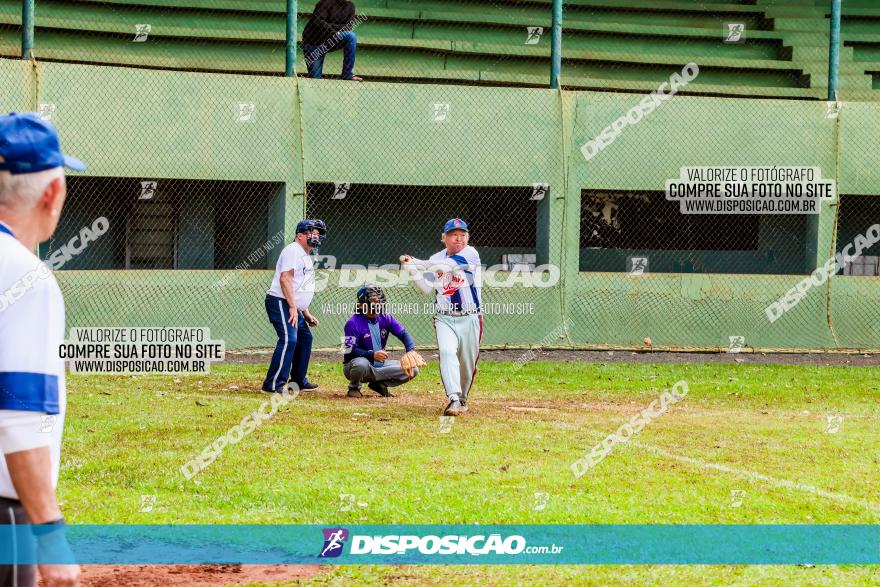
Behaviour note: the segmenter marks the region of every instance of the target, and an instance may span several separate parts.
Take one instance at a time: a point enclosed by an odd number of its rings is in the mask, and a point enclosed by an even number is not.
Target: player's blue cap
[[[443,229],[444,234],[449,232],[453,230],[462,230],[468,233],[468,225],[464,221],[459,218],[453,218],[446,222]]]
[[[21,174],[34,173],[64,166],[77,171],[85,171],[85,164],[78,159],[62,154],[59,136],[54,126],[43,120],[35,113],[13,113],[0,116],[0,155],[4,160],[0,162],[0,170],[5,170],[13,174]]]

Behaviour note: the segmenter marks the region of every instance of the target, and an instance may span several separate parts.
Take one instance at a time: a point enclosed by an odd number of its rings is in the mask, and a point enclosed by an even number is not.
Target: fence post
[[[22,0],[22,25],[21,48],[21,59],[26,60],[30,60],[33,47],[34,37],[34,22],[35,0]]]
[[[562,0],[553,0],[552,7],[552,24],[551,47],[551,67],[550,88],[558,89],[559,85],[559,78],[561,70],[562,44],[562,32],[563,4]]]
[[[831,0],[830,46],[829,51],[828,97],[828,101],[836,101],[839,81],[839,73],[841,30],[841,0]]]
[[[286,56],[285,77],[291,77],[295,75],[296,53],[297,23],[297,0],[287,0],[286,29]]]

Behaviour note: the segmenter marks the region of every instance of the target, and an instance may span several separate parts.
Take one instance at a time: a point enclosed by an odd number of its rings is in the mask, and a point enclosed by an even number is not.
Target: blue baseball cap
[[[444,234],[449,232],[453,230],[462,230],[468,233],[468,225],[464,221],[459,218],[453,218],[446,222],[443,229]]]
[[[15,175],[39,172],[64,166],[76,171],[85,171],[86,165],[78,159],[62,154],[59,136],[54,126],[43,120],[35,113],[13,113],[0,116],[0,155],[4,160],[0,162],[0,169]]]

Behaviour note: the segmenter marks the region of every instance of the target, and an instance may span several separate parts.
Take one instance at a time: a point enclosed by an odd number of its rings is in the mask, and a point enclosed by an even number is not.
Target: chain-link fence
[[[496,187],[484,186],[434,186],[384,185],[336,182],[332,183],[306,183],[307,216],[325,219],[332,233],[321,253],[333,263],[323,267],[336,269],[339,280],[319,294],[323,314],[347,318],[353,311],[356,287],[368,282],[377,282],[385,287],[392,309],[396,307],[411,329],[425,340],[433,336],[430,318],[434,298],[422,296],[416,292],[407,273],[400,270],[399,258],[403,253],[425,260],[445,248],[440,239],[444,225],[451,217],[464,219],[470,230],[470,245],[476,248],[482,265],[482,310],[486,318],[485,340],[492,345],[536,343],[546,334],[541,331],[549,322],[559,328],[559,265],[549,263],[546,244],[559,233],[560,224],[556,223],[554,234],[549,234],[550,226],[538,222],[549,206],[547,184]]]
[[[476,248],[483,266],[482,308],[485,315],[484,343],[495,346],[537,344],[561,323],[559,240],[564,231],[559,195],[564,191],[560,167],[559,104],[554,93],[519,89],[489,90],[470,86],[374,84],[306,80],[299,85],[303,107],[307,216],[325,219],[330,234],[321,254],[332,255],[337,268],[330,286],[316,297],[335,328],[340,328],[353,306],[356,287],[368,280],[384,281],[390,302],[400,308],[400,317],[421,343],[433,344],[434,335],[430,318],[433,298],[417,293],[406,271],[398,272],[398,260],[405,253],[423,260],[442,250],[441,235],[446,221],[458,217],[469,225],[471,245]],[[523,109],[531,113],[527,122],[522,121]]]
[[[3,66],[0,70],[0,97],[3,101],[3,109],[26,110],[30,108],[31,100],[24,87],[28,85],[27,78],[19,64],[4,59]],[[22,7],[20,3],[10,2],[0,3],[0,58],[12,58],[20,56],[21,51],[23,31],[22,26]]]
[[[11,57],[15,57],[20,55],[22,42],[22,8],[21,3],[15,2],[5,2],[0,5],[0,56]]]
[[[679,203],[665,198],[664,192],[614,192],[585,190],[581,197],[580,270],[595,271],[641,273],[788,274],[802,274],[812,267],[814,260],[805,244],[809,239],[808,218],[801,215],[753,215],[681,214]]]
[[[139,180],[127,178],[87,177],[68,177],[67,210],[53,237],[41,246],[41,257],[64,259],[62,266],[67,269],[147,270],[158,269],[194,270],[198,269],[223,270],[247,268],[266,269],[273,265],[265,255],[256,262],[248,259],[253,251],[259,249],[275,235],[268,235],[270,203],[283,188],[283,183],[203,180]],[[93,240],[75,254],[66,245],[85,228],[90,228],[96,233]],[[243,226],[264,228],[264,230],[242,230]]]
[[[814,272],[878,221],[873,188],[880,180],[854,144],[872,135],[877,113],[873,83],[871,6],[845,11],[840,96],[861,103],[827,103],[828,18],[822,2],[662,2],[584,0],[564,5],[562,92],[546,90],[550,76],[550,2],[358,1],[348,28],[358,39],[353,73],[368,81],[309,80],[308,63],[322,57],[324,78],[343,78],[348,35],[319,44],[306,30],[316,3],[298,4],[297,78],[284,78],[286,17],[284,1],[37,2],[33,60],[21,62],[21,2],[0,2],[0,98],[4,110],[35,110],[59,127],[65,148],[90,164],[87,174],[69,176],[69,196],[62,224],[39,252],[56,270],[67,300],[69,325],[206,325],[231,348],[269,345],[274,339],[261,305],[278,255],[302,217],[320,217],[328,223],[329,237],[317,258],[319,289],[311,310],[322,320],[315,333],[318,346],[336,346],[360,285],[373,280],[385,285],[389,301],[421,345],[432,345],[431,298],[418,293],[397,261],[404,252],[423,259],[441,250],[441,226],[452,217],[465,219],[483,265],[484,345],[729,349],[770,348],[880,348],[871,302],[876,296],[876,245],[824,278]],[[815,202],[813,210],[710,210],[713,201],[752,199],[736,191],[770,183],[781,192],[756,199]],[[815,175],[750,181],[706,176],[706,169],[740,174],[776,168]],[[837,200],[796,190],[819,190],[827,184],[856,186]],[[725,195],[707,194],[715,183]]]
[[[871,348],[880,334],[880,311],[877,278],[880,274],[880,249],[872,235],[880,222],[880,200],[871,195],[842,195],[840,202],[836,228],[835,250],[837,277],[830,279],[829,302],[829,314],[836,342],[840,347]]]

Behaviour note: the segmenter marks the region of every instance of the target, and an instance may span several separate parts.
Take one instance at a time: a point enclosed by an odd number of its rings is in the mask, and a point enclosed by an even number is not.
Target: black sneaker
[[[310,382],[306,384],[301,386],[300,385],[300,390],[305,391],[311,391],[318,388],[318,385]]]
[[[359,398],[363,397],[363,396],[360,390],[355,388],[349,388],[347,393],[347,397],[355,398]]]
[[[464,410],[461,404],[458,400],[451,400],[445,409],[443,415],[446,416],[457,416],[463,413]]]
[[[383,383],[371,382],[367,384],[369,388],[374,391],[383,397],[394,397],[392,393],[388,389],[387,385]]]

